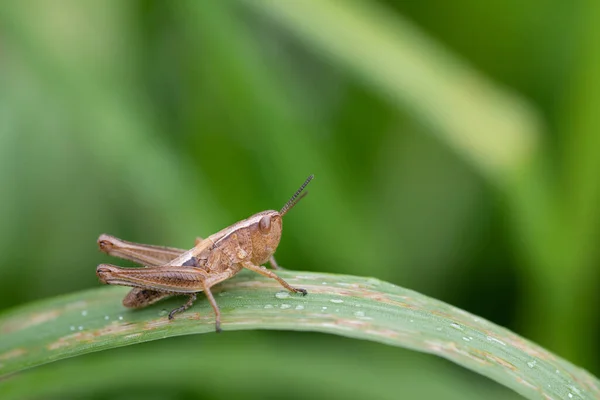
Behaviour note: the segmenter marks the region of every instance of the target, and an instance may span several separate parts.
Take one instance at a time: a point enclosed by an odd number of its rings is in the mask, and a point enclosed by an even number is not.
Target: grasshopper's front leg
[[[284,268],[280,266],[279,265],[276,261],[273,255],[271,255],[269,259],[269,263],[273,269],[278,270],[284,270]]]
[[[274,271],[269,270],[262,266],[258,266],[249,261],[244,261],[240,264],[245,268],[260,274],[267,277],[277,280],[281,285],[290,291],[300,293],[304,296],[307,295],[307,291],[302,288],[297,288],[293,287],[288,283],[280,277],[273,272]]]

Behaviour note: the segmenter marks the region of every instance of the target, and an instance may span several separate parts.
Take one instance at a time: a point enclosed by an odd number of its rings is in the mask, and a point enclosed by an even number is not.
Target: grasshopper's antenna
[[[288,211],[292,209],[300,200],[308,194],[308,192],[301,193],[314,177],[314,175],[310,175],[306,180],[290,199],[284,206],[280,212],[281,216],[285,215]]]

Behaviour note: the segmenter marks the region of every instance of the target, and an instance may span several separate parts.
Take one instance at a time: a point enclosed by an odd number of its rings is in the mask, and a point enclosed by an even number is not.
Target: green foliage
[[[296,273],[288,271],[280,274],[295,286],[307,288],[311,295],[307,297],[283,291],[274,280],[243,273],[221,285],[217,296],[223,313],[223,328],[227,330],[266,329],[285,329],[333,333],[358,339],[365,339],[435,354],[487,376],[532,399],[540,396],[565,398],[569,395],[600,396],[600,382],[593,376],[505,329],[459,309],[417,293],[378,280],[339,275],[311,273]],[[4,335],[0,349],[0,373],[6,375],[27,368],[68,357],[167,337],[214,331],[214,316],[207,301],[202,302],[170,322],[167,317],[168,311],[178,305],[173,300],[160,312],[156,306],[133,312],[118,304],[120,299],[129,289],[112,287],[80,292],[16,309],[0,316],[0,332]],[[10,379],[4,389],[7,394],[12,390]],[[21,387],[18,378],[12,386]]]

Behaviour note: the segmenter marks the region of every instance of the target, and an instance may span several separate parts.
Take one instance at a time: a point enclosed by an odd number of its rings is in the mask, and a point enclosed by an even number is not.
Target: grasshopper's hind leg
[[[168,318],[171,320],[173,319],[175,314],[182,312],[186,310],[190,307],[191,307],[194,302],[197,298],[196,293],[192,293],[190,294],[187,302],[181,306],[177,308],[172,310],[169,314]]]
[[[161,266],[171,261],[186,251],[182,249],[142,244],[125,241],[110,235],[102,234],[98,239],[97,243],[101,251],[109,255],[132,261],[147,266]]]

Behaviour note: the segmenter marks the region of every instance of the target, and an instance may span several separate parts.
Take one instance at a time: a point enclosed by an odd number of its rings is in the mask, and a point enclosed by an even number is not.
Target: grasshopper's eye
[[[261,233],[265,234],[269,233],[271,226],[271,220],[270,216],[263,216],[259,222],[259,229]]]

